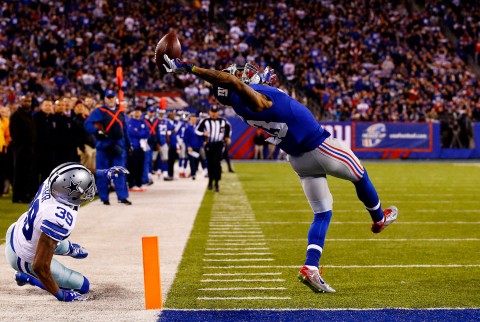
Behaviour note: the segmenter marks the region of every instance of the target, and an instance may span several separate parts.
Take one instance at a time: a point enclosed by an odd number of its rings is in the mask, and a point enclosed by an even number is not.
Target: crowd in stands
[[[180,91],[188,104],[200,111],[206,111],[214,101],[207,84],[190,74],[180,76],[159,72],[154,60],[154,50],[159,39],[169,31],[175,31],[182,45],[182,58],[203,67],[222,69],[233,63],[240,65],[253,61],[262,69],[270,65],[280,76],[278,86],[311,108],[318,120],[410,122],[440,122],[442,131],[442,146],[457,148],[472,147],[472,121],[480,121],[480,88],[476,71],[480,58],[480,5],[474,1],[407,0],[401,1],[374,0],[352,1],[311,0],[251,1],[232,0],[158,1],[113,1],[105,0],[67,1],[29,0],[20,1],[5,0],[0,6],[0,112],[6,120],[18,107],[22,96],[32,94],[34,110],[47,100],[63,102],[73,110],[76,98],[90,109],[103,100],[104,93],[116,85],[116,66],[122,66],[124,75],[122,86],[131,108],[146,103],[133,99],[137,92],[165,92]],[[226,109],[225,116],[234,116],[233,111]],[[6,146],[9,140],[4,138],[0,145]]]

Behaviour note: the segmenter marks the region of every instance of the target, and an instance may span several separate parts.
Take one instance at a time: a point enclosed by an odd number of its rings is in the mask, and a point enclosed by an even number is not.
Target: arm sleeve
[[[204,134],[205,129],[205,125],[206,119],[205,119],[201,121],[197,126],[195,130],[195,133],[200,136],[203,136]]]

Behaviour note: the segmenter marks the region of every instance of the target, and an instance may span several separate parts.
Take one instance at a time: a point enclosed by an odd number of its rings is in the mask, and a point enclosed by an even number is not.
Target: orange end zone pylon
[[[122,89],[123,79],[123,69],[120,65],[116,70],[116,74],[117,84],[119,89],[118,93],[119,105],[120,106],[119,110],[122,111],[124,110],[124,103],[123,105],[124,97],[124,93]]]
[[[160,270],[159,253],[158,240],[157,236],[146,236],[142,238],[143,263],[144,273],[145,304],[147,310],[152,309],[162,309],[162,304],[161,284],[160,275]]]

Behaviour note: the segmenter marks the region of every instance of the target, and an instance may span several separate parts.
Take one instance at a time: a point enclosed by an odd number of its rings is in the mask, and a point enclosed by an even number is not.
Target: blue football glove
[[[55,295],[56,298],[60,301],[68,302],[77,301],[84,301],[88,299],[83,295],[73,290],[68,290],[60,289]]]
[[[170,59],[167,54],[164,54],[164,59],[167,63],[167,65],[163,64],[164,68],[165,68],[166,72],[171,73],[171,72],[176,73],[183,73],[188,72],[186,73],[191,73],[194,66],[192,63],[184,62],[177,58],[178,59]]]
[[[106,172],[104,172],[106,176],[109,180],[117,178],[122,174],[126,175],[129,174],[129,171],[123,167],[119,166],[115,166],[108,169],[104,170]]]

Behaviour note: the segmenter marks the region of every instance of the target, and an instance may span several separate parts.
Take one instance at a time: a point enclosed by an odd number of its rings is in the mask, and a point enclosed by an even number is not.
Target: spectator
[[[96,151],[95,148],[95,137],[91,134],[87,133],[84,128],[84,123],[88,116],[90,111],[86,108],[85,104],[82,100],[78,100],[75,104],[73,111],[73,121],[74,127],[78,132],[78,136],[79,142],[77,152],[80,159],[80,163],[89,169],[94,174],[96,169],[95,160]],[[86,97],[85,102],[89,102],[91,104]]]
[[[6,108],[2,105],[0,105],[0,198],[4,194],[5,190],[5,184],[7,176],[7,172],[8,168],[7,163],[8,159],[7,158],[7,151],[9,143],[10,138],[9,129],[9,119],[3,115]]]
[[[258,129],[257,129],[254,136],[254,159],[264,159],[264,150],[265,144],[266,144],[264,135],[262,130]]]
[[[20,97],[20,106],[12,115],[10,121],[10,132],[12,140],[14,172],[13,179],[13,188],[12,203],[30,203],[36,192],[36,182],[34,172],[34,151],[37,138],[37,132],[35,123],[32,116],[32,99],[30,95]]]
[[[55,163],[55,150],[54,152],[55,128],[56,124],[53,120],[53,114],[54,112],[52,100],[45,99],[40,106],[40,111],[34,114],[33,117],[37,130],[37,139],[35,147],[36,183],[37,186],[43,182],[49,176],[51,172],[58,164]]]

